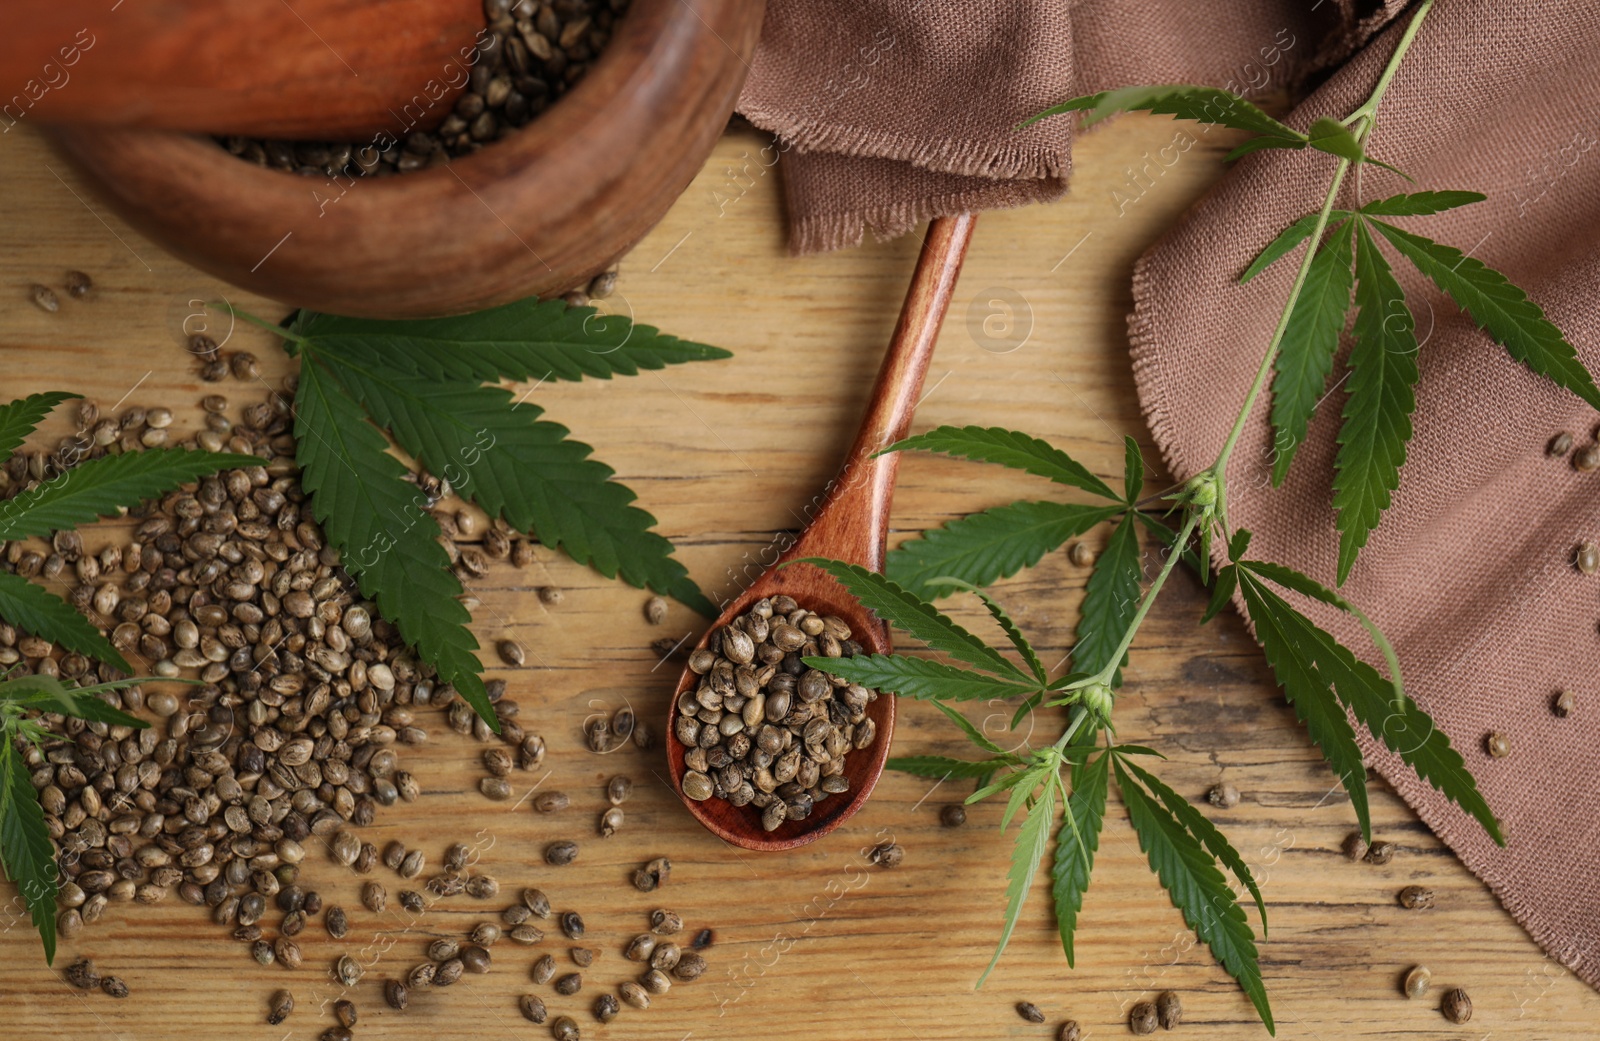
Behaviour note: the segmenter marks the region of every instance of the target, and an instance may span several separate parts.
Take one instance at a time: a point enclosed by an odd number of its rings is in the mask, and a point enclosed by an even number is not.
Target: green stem
[[[305,338],[280,325],[268,321],[234,306],[230,303],[223,301],[219,305],[227,308],[229,313],[248,322],[266,330],[284,339],[303,347],[310,342]]]

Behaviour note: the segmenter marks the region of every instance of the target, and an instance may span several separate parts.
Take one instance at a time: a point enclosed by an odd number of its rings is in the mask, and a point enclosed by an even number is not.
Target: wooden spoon
[[[807,609],[842,618],[866,653],[888,654],[892,643],[887,625],[860,604],[827,573],[811,565],[782,566],[800,557],[827,557],[881,571],[899,453],[873,458],[873,454],[907,435],[942,320],[950,300],[975,221],[974,214],[932,220],[908,293],[856,438],[816,517],[777,561],[729,605],[696,647],[705,648],[711,632],[728,624],[760,599],[786,593]],[[709,830],[735,846],[760,851],[791,849],[822,837],[856,813],[872,791],[883,770],[891,742],[895,713],[894,695],[883,692],[866,710],[877,729],[873,745],[847,755],[844,775],[850,782],[849,792],[822,800],[804,821],[786,821],[773,831],[764,831],[756,807],[737,807],[717,797],[698,802],[683,795],[685,745],[677,738],[678,696],[697,685],[699,677],[686,667],[678,683],[669,710],[665,740],[673,785],[692,814]]]

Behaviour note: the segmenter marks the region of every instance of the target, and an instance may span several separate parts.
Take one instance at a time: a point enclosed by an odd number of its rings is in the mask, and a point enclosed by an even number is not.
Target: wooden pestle
[[[432,129],[448,114],[476,59],[475,43],[485,24],[480,0],[92,0],[7,0],[0,23],[0,135],[21,123],[44,122],[106,125],[314,140],[365,140],[386,132],[399,139],[412,129]]]

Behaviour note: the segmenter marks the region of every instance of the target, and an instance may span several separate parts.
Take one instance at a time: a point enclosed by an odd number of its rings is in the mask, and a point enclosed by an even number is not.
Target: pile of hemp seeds
[[[423,784],[401,762],[403,748],[423,743],[437,722],[484,743],[485,781],[541,766],[545,739],[525,728],[503,678],[485,682],[501,728],[499,736],[405,647],[397,632],[360,593],[323,537],[297,479],[289,402],[296,385],[291,375],[281,388],[236,410],[222,392],[203,395],[204,426],[191,440],[202,449],[258,455],[261,465],[220,473],[130,511],[133,531],[92,552],[78,532],[59,532],[49,542],[0,544],[0,568],[57,583],[143,673],[202,682],[173,692],[135,687],[105,695],[108,703],[154,722],[140,731],[46,713],[38,721],[60,738],[22,751],[59,855],[58,933],[68,945],[116,904],[157,904],[173,899],[201,908],[258,964],[280,966],[313,988],[338,987],[333,1016],[322,1041],[351,1041],[360,1012],[353,998],[370,968],[353,938],[403,915],[413,923],[451,897],[491,903],[502,892],[499,880],[476,870],[476,850],[453,843],[432,873],[426,853],[395,841],[380,849],[359,834],[387,806],[420,798]],[[427,924],[415,940],[423,960],[378,984],[387,1006],[401,1012],[429,991],[490,970],[494,943],[533,947],[547,938],[536,920],[553,918],[576,969],[594,961],[578,910],[555,910],[542,890],[529,888],[455,939],[437,940],[446,923]],[[530,966],[534,983],[553,982],[552,1008],[568,1000],[603,1023],[705,973],[710,929],[679,945],[680,916],[658,907],[647,932],[620,948],[641,975],[597,996],[580,998],[581,972],[557,972],[548,953]],[[85,460],[175,443],[171,408],[130,406],[111,416],[86,399],[76,405],[75,432],[50,451],[18,451],[0,470],[0,498],[8,498]],[[116,671],[0,622],[0,670],[55,676],[74,686],[116,678]],[[533,544],[501,525],[483,530],[481,545],[448,546],[457,574],[470,581],[499,558],[523,567],[535,561]],[[265,385],[249,352],[223,353],[202,335],[189,343],[205,383],[239,380],[253,392]],[[62,970],[68,984],[118,1000],[131,994],[127,981],[80,957]],[[359,902],[345,906],[317,891],[317,852],[360,879]],[[446,483],[424,472],[415,478],[450,537],[474,535],[464,517],[442,511]],[[599,834],[616,828],[633,782],[616,775],[605,786]],[[670,878],[670,860],[657,856],[634,873],[634,887],[651,893]],[[614,717],[596,751],[623,740],[647,747],[648,729]],[[294,991],[283,986],[266,999],[266,1022],[281,1024],[295,1011]],[[546,1023],[546,1000],[535,991],[517,1003],[526,1019]],[[575,1041],[581,1031],[572,1015],[553,1015],[552,1036]],[[560,602],[559,589],[541,589],[544,603]],[[379,871],[394,876],[392,900]]]
[[[445,118],[432,130],[404,128],[399,135],[384,133],[365,143],[263,140],[231,135],[218,140],[228,151],[258,165],[312,177],[379,177],[431,168],[465,156],[524,127],[580,81],[609,42],[616,23],[627,12],[627,0],[483,0],[486,29],[467,70],[467,86]]]
[[[876,724],[866,713],[878,692],[807,666],[803,658],[854,656],[864,651],[842,619],[809,611],[787,595],[761,599],[726,626],[712,632],[705,647],[690,653],[688,667],[700,680],[678,697],[675,736],[685,747],[683,793],[697,802],[720,797],[735,806],[755,806],[765,831],[774,831],[787,820],[804,821],[821,801],[851,790],[844,765],[849,751],[867,749],[876,739]]]

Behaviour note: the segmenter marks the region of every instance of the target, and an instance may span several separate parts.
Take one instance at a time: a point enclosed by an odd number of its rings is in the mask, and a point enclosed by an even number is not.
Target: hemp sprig
[[[1245,992],[1270,1034],[1276,1032],[1253,934],[1228,874],[1252,895],[1266,936],[1266,904],[1241,855],[1201,812],[1137,761],[1160,753],[1112,742],[1112,718],[1123,665],[1140,626],[1180,558],[1213,590],[1202,625],[1235,599],[1242,604],[1284,695],[1348,793],[1364,838],[1371,839],[1365,768],[1352,719],[1504,845],[1502,830],[1458,750],[1405,691],[1397,654],[1376,624],[1333,588],[1283,565],[1248,557],[1250,532],[1229,525],[1227,465],[1261,394],[1274,373],[1275,483],[1281,484],[1329,377],[1352,297],[1357,308],[1333,492],[1341,540],[1336,580],[1342,584],[1395,490],[1411,430],[1417,372],[1414,320],[1378,242],[1386,242],[1457,303],[1516,360],[1600,408],[1600,390],[1563,334],[1503,275],[1445,245],[1379,219],[1428,215],[1484,198],[1469,191],[1422,191],[1383,198],[1348,211],[1334,208],[1345,174],[1357,163],[1377,163],[1367,151],[1379,103],[1434,0],[1422,0],[1368,100],[1343,120],[1318,119],[1307,132],[1287,127],[1238,96],[1211,88],[1178,86],[1128,88],[1075,99],[1038,116],[1084,111],[1092,121],[1115,111],[1136,109],[1211,122],[1253,132],[1230,158],[1265,149],[1317,150],[1338,159],[1323,205],[1273,238],[1240,278],[1245,282],[1304,243],[1310,242],[1253,383],[1216,461],[1176,489],[1142,500],[1144,465],[1129,438],[1121,494],[1065,453],[1029,434],[992,427],[941,427],[884,449],[932,451],[1026,471],[1093,496],[1097,502],[1022,501],[965,516],[907,542],[887,556],[885,576],[838,562],[817,562],[878,615],[961,665],[907,655],[806,659],[810,667],[935,704],[979,750],[973,760],[927,755],[890,759],[888,766],[924,777],[976,779],[969,803],[1008,793],[1001,833],[1019,816],[1000,941],[982,985],[1012,935],[1040,862],[1048,864],[1058,932],[1069,964],[1113,780],[1150,866],[1189,926]],[[1052,679],[1003,608],[977,588],[1031,566],[1067,541],[1107,521],[1117,522],[1088,582],[1068,671]],[[1017,700],[1013,731],[1038,707],[1067,709],[1067,727],[1051,746],[1004,749],[947,703],[996,698]],[[928,601],[956,589],[979,595],[1023,667],[943,615]],[[1379,672],[1291,604],[1289,594],[1349,613],[1368,633],[1389,674]],[[1166,549],[1162,567],[1142,592],[1141,527]],[[1211,568],[1211,541],[1226,546],[1225,565]]]
[[[530,299],[463,316],[418,320],[370,320],[299,311],[285,329],[242,314],[284,338],[285,351],[302,362],[294,405],[297,460],[316,518],[364,595],[372,599],[409,645],[497,731],[499,723],[485,691],[460,579],[452,572],[427,496],[408,478],[408,466],[389,452],[386,430],[400,449],[487,513],[609,576],[674,597],[709,618],[717,612],[673,555],[673,545],[653,530],[656,518],[633,504],[636,496],[562,426],[542,419],[540,407],[491,384],[502,381],[608,379],[686,362],[730,357],[725,350],[683,340],[593,309]]]

